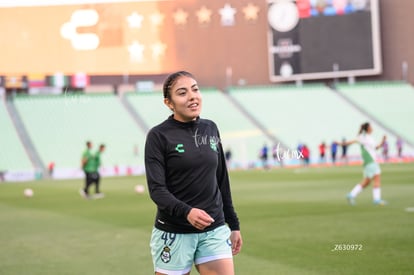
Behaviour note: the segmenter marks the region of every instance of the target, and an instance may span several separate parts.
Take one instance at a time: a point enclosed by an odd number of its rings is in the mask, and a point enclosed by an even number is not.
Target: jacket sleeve
[[[239,220],[233,206],[232,198],[231,194],[230,183],[224,153],[221,142],[219,142],[219,162],[217,172],[217,181],[222,195],[223,205],[223,209],[226,223],[227,223],[232,231],[236,230],[240,230]]]
[[[151,198],[160,210],[165,212],[172,216],[177,216],[186,218],[192,207],[178,199],[167,189],[166,174],[165,151],[166,142],[162,142],[159,135],[157,135],[154,131],[150,131],[147,136],[145,147],[145,165],[148,189]]]

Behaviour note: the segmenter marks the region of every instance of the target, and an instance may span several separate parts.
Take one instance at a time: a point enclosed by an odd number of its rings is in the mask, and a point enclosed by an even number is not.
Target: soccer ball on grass
[[[135,186],[135,192],[139,194],[140,194],[144,193],[145,189],[144,185],[139,184]]]
[[[23,190],[25,191],[23,192],[25,197],[29,198],[33,197],[34,193],[32,189],[31,188],[27,188]]]

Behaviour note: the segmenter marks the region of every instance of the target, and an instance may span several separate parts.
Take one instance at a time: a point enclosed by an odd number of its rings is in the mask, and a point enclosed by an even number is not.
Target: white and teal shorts
[[[379,164],[375,162],[372,162],[364,166],[363,174],[365,178],[367,178],[372,179],[375,175],[379,175],[381,174],[381,170]]]
[[[227,225],[223,225],[210,231],[201,233],[187,233],[183,234],[166,232],[153,227],[150,245],[154,267],[154,271],[171,275],[180,275],[185,274],[191,271],[193,263],[197,265],[211,261],[220,259],[233,258],[232,253],[230,237],[231,232]]]

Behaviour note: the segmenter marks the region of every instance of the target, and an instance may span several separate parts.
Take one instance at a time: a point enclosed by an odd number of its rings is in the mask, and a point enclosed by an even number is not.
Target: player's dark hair
[[[190,77],[194,79],[194,76],[190,73],[186,71],[179,71],[169,75],[164,82],[163,87],[163,94],[164,98],[166,98],[171,99],[171,95],[170,91],[173,85],[176,83],[177,79],[183,76],[185,76]]]
[[[365,133],[367,132],[370,125],[367,121],[366,123],[363,123],[360,128],[359,133],[360,134]]]

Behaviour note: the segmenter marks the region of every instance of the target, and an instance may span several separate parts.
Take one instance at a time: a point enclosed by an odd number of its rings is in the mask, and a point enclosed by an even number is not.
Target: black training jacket
[[[186,123],[180,122],[170,116],[167,120],[151,129],[147,136],[145,147],[145,165],[148,188],[151,198],[157,206],[157,213],[155,221],[155,227],[164,231],[178,233],[197,233],[202,232],[191,225],[186,218],[192,207],[203,209],[216,221],[203,231],[208,231],[227,223],[231,230],[239,230],[239,220],[233,207],[227,170],[222,146],[218,129],[214,122],[206,119],[197,118],[197,120]]]

